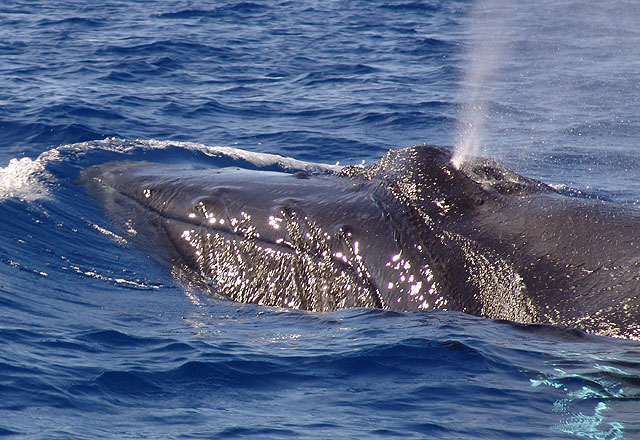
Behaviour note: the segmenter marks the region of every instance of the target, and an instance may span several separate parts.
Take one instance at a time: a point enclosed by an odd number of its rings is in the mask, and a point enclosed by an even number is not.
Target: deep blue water
[[[551,0],[515,5],[502,1],[232,1],[39,0],[7,1],[0,5],[0,421],[0,434],[25,438],[257,438],[640,439],[640,343],[593,336],[569,329],[498,322],[450,312],[396,313],[360,309],[321,314],[238,304],[209,297],[180,282],[142,251],[127,243],[76,181],[82,168],[110,160],[148,160],[271,169],[302,167],[296,160],[331,164],[372,163],[389,149],[425,142],[449,146],[460,141],[459,127],[468,127],[468,109],[477,109],[479,153],[493,157],[523,174],[568,188],[575,193],[635,206],[640,198],[640,7],[636,1]]]

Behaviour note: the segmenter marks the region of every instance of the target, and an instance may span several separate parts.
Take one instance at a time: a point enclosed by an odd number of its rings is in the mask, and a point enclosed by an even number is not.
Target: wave
[[[108,138],[100,141],[91,141],[65,145],[54,148],[43,153],[36,158],[14,158],[4,167],[0,167],[0,200],[15,198],[28,201],[32,201],[48,197],[61,179],[71,183],[77,176],[77,172],[85,167],[111,160],[156,160],[160,162],[182,162],[189,161],[214,167],[235,166],[251,169],[292,172],[303,171],[316,174],[323,174],[340,171],[341,166],[307,162],[274,154],[253,152],[232,147],[218,146],[210,146],[189,142],[150,140],[131,140]],[[66,168],[56,174],[55,169]]]
[[[297,436],[312,438],[337,430],[361,437],[383,437],[382,427],[389,436],[413,435],[464,438],[517,438],[534,428],[540,438],[620,438],[640,433],[635,409],[640,393],[640,360],[634,350],[638,345],[589,336],[576,340],[548,326],[523,326],[471,317],[458,313],[434,312],[403,314],[361,309],[322,314],[313,314],[252,306],[237,306],[224,302],[212,302],[198,309],[203,315],[188,317],[198,323],[191,332],[148,332],[134,327],[118,330],[65,331],[52,334],[9,328],[2,330],[3,340],[10,341],[21,356],[34,356],[43,351],[58,353],[48,364],[31,365],[14,358],[0,363],[0,378],[13,380],[14,385],[6,388],[0,409],[25,412],[44,406],[54,406],[73,425],[88,414],[101,413],[107,420],[91,425],[95,431],[114,423],[129,427],[142,419],[159,422],[174,436],[183,425],[193,431],[209,429],[209,436],[228,435],[240,426],[238,419],[256,419],[252,429],[259,433],[279,426],[271,411],[265,411],[265,403],[288,408],[287,429]],[[214,410],[228,415],[213,427],[205,415]],[[500,416],[501,423],[478,425],[477,417],[489,420]],[[39,389],[38,395],[27,403],[21,395]],[[375,416],[376,423],[365,422]],[[218,329],[224,332],[201,333]]]
[[[45,183],[51,178],[50,174],[46,172],[45,168],[48,161],[55,160],[56,155],[55,151],[45,153],[34,160],[29,158],[11,159],[7,166],[0,168],[0,200],[15,198],[28,201],[33,201],[48,196],[48,185]]]
[[[161,19],[183,19],[206,18],[217,18],[229,16],[236,17],[245,17],[249,15],[264,14],[272,8],[262,4],[251,2],[240,2],[233,4],[210,9],[200,9],[198,8],[184,9],[173,12],[166,12],[158,13],[154,16]]]

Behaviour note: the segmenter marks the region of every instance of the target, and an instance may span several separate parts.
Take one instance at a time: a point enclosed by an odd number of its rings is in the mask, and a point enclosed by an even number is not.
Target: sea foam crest
[[[164,148],[172,146],[199,151],[209,156],[223,156],[234,159],[241,159],[251,163],[260,168],[264,168],[276,165],[284,170],[290,170],[314,172],[339,172],[343,166],[309,162],[270,153],[260,153],[233,147],[221,146],[210,146],[189,142],[164,141],[152,140],[136,140],[135,142],[146,145],[150,148]]]
[[[0,201],[12,198],[28,201],[32,201],[49,196],[49,191],[47,182],[51,179],[51,175],[45,169],[46,163],[58,157],[58,151],[54,149],[46,152],[41,155],[36,159],[24,158],[19,159],[15,158],[11,159],[6,167],[0,167]]]
[[[82,164],[82,158],[96,151],[117,153],[111,160],[136,160],[136,151],[161,150],[170,147],[175,147],[189,151],[196,151],[207,157],[223,157],[243,160],[252,164],[258,168],[266,168],[275,166],[284,171],[304,171],[312,173],[330,173],[337,172],[343,167],[336,165],[322,164],[303,161],[275,154],[255,152],[233,147],[217,146],[208,146],[191,142],[187,142],[156,140],[129,140],[114,138],[64,145],[54,148],[43,153],[35,159],[27,158],[12,158],[5,167],[0,167],[0,201],[14,198],[26,201],[33,201],[49,197],[54,177],[46,168],[49,163],[60,161],[72,161],[75,165]]]

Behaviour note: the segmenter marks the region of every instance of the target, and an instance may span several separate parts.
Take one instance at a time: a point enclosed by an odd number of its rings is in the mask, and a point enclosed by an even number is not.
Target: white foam
[[[117,243],[123,246],[128,244],[127,240],[119,235],[107,229],[103,228],[96,224],[91,224],[92,227],[99,232],[104,235],[112,239]]]
[[[210,146],[189,142],[164,141],[152,140],[136,140],[135,142],[153,149],[160,149],[170,147],[177,147],[199,151],[209,156],[224,156],[233,159],[238,159],[245,160],[258,167],[267,167],[276,165],[286,170],[297,170],[311,172],[337,172],[341,170],[343,166],[302,161],[297,159],[292,158],[270,153],[262,153],[254,152],[233,147],[221,146]]]
[[[325,171],[338,172],[343,167],[337,164],[333,165],[308,162],[269,153],[257,153],[230,147],[206,147],[211,152],[220,153],[227,156],[246,160],[257,166],[264,167],[274,165],[280,166],[284,169],[291,169],[307,171],[311,172],[316,171]]]
[[[114,152],[123,154],[122,160],[129,159],[124,155],[134,150],[158,150],[174,147],[200,152],[207,156],[214,157],[224,156],[233,159],[245,160],[259,168],[263,167],[276,166],[284,170],[301,171],[316,173],[338,172],[342,167],[338,165],[321,164],[303,161],[274,154],[253,152],[232,147],[218,146],[210,146],[189,142],[150,140],[139,140],[131,141],[115,138],[106,139],[59,146],[43,153],[35,159],[27,158],[12,158],[5,167],[0,167],[0,201],[13,198],[28,201],[33,201],[49,197],[53,182],[53,177],[46,169],[47,164],[62,160],[72,160],[93,150],[100,150]]]
[[[33,160],[29,158],[25,158],[17,159],[15,158],[10,160],[9,164],[5,167],[0,168],[0,200],[5,200],[11,198],[17,198],[22,200],[31,201],[46,197],[50,194],[49,193],[46,182],[50,177],[45,170],[45,163],[39,158]]]

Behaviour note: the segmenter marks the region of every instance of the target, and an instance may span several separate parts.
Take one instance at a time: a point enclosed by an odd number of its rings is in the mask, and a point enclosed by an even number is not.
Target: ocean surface
[[[298,1],[174,0],[3,0],[0,7],[0,436],[31,439],[156,439],[239,438],[370,439],[395,438],[489,439],[640,439],[640,342],[592,336],[572,329],[487,320],[453,312],[396,313],[364,309],[317,313],[239,304],[214,298],[178,281],[146,253],[132,245],[77,182],[82,169],[111,160],[178,162],[216,167],[233,165],[261,169],[304,169],[308,162],[338,165],[374,163],[388,150],[420,143],[469,146],[471,152],[496,159],[518,172],[575,193],[635,207],[640,199],[640,4],[635,0],[543,0],[529,3],[500,0],[302,0]]]

